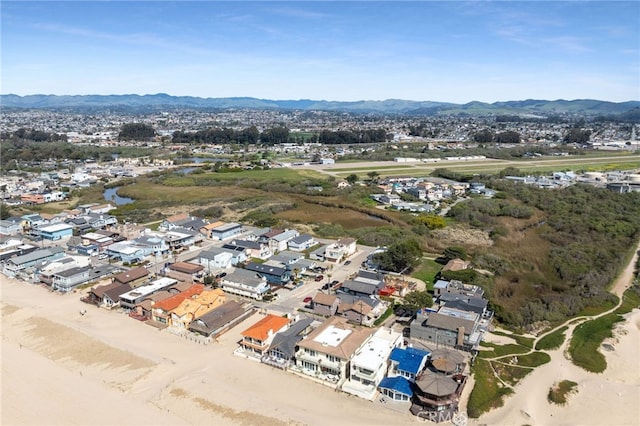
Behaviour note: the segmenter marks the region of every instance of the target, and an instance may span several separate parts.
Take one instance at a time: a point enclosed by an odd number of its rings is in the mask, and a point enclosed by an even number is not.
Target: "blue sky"
[[[617,101],[640,100],[640,2],[593,1],[463,2],[454,1],[372,2],[367,1],[277,2],[220,2],[116,1],[108,2],[1,1],[1,94],[142,94],[163,93],[207,97],[253,97],[269,99],[318,99],[343,101],[399,99],[464,103],[475,100],[487,102],[528,99],[596,99]]]

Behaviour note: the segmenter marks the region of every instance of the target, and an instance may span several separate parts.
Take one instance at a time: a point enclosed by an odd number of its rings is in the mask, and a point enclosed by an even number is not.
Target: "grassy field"
[[[555,404],[560,405],[566,404],[568,395],[575,391],[578,385],[578,383],[568,380],[563,380],[549,390],[548,397],[548,401]]]
[[[599,349],[603,341],[608,338],[612,337],[612,330],[615,324],[624,320],[622,316],[640,305],[640,297],[633,288],[627,290],[623,297],[623,302],[617,310],[611,313],[584,323],[575,328],[569,347],[569,354],[574,364],[588,371],[598,373],[604,372],[607,366],[606,359]]]
[[[412,277],[422,280],[426,283],[426,290],[432,291],[435,278],[438,273],[439,273],[443,266],[434,260],[425,258],[417,269],[412,273]]]
[[[520,345],[524,346],[528,348],[533,348],[533,345],[534,339],[516,334],[515,333],[511,334],[506,333],[502,332],[495,330],[497,331],[492,331],[492,334],[508,337],[513,339]]]
[[[492,343],[486,342],[481,342],[481,346],[488,348],[493,348],[493,350],[483,350],[479,352],[478,357],[483,358],[493,358],[502,357],[510,355],[517,355],[522,354],[528,352],[529,348],[518,344],[512,344],[500,345]]]
[[[467,407],[467,413],[472,418],[478,418],[482,414],[503,405],[503,397],[512,393],[511,389],[502,385],[493,374],[493,370],[489,362],[478,358],[472,368],[475,380],[475,385],[471,392]]]
[[[566,325],[545,336],[538,341],[535,348],[537,350],[551,350],[559,348],[565,340],[565,333],[568,328]]]

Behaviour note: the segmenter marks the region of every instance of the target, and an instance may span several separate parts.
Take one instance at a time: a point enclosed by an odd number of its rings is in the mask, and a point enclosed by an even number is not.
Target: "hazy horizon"
[[[21,95],[52,94],[61,96],[164,93],[205,98],[247,97],[276,100],[324,100],[342,102],[391,99],[459,103],[534,99],[555,100],[591,99],[614,102],[640,99],[640,1],[430,2],[342,2],[338,1],[180,2],[163,1],[115,2],[1,1],[2,93]]]

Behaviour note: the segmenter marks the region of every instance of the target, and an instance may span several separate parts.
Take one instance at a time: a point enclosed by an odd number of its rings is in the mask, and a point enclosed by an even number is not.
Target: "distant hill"
[[[0,96],[0,105],[4,108],[53,109],[62,108],[129,108],[138,109],[189,108],[224,109],[235,108],[307,110],[346,111],[344,112],[425,115],[442,115],[449,114],[472,115],[506,114],[523,115],[577,114],[592,115],[609,115],[622,114],[640,106],[640,101],[633,101],[617,103],[597,100],[532,100],[485,103],[476,101],[463,104],[440,102],[391,99],[379,101],[367,100],[348,102],[317,100],[271,100],[246,97],[216,98],[204,98],[188,96],[173,96],[165,94],[141,95],[35,95],[21,96],[9,94]]]

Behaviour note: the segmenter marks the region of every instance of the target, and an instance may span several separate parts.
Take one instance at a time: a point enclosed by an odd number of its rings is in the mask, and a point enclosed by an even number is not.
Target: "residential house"
[[[238,223],[227,223],[211,229],[209,234],[209,238],[220,241],[229,239],[234,237],[243,233],[244,231],[243,225]]]
[[[342,391],[370,400],[373,400],[377,392],[378,386],[386,375],[388,370],[388,359],[392,351],[396,348],[401,346],[403,342],[403,338],[401,333],[385,328],[379,328],[364,344],[361,348],[359,348],[351,359],[349,372],[347,375],[347,379],[342,385]]]
[[[233,265],[234,253],[226,250],[215,247],[201,251],[196,260],[199,264],[203,266],[207,274],[210,275],[220,270],[227,269]]]
[[[414,383],[419,374],[423,372],[427,365],[431,352],[417,348],[411,347],[402,348],[398,347],[393,349],[389,357],[390,365],[388,376],[391,377],[400,376]]]
[[[262,300],[263,296],[270,288],[265,277],[258,273],[242,269],[236,269],[235,271],[228,274],[221,280],[220,286],[224,291],[228,293],[251,298],[257,300]]]
[[[177,280],[167,277],[163,277],[146,285],[142,285],[129,291],[129,292],[120,295],[120,306],[126,310],[133,310],[137,304],[149,296],[154,293],[168,288],[176,284]]]
[[[325,260],[329,262],[339,262],[355,253],[357,249],[356,240],[352,238],[343,238],[334,243],[329,245],[325,250]]]
[[[20,233],[22,229],[19,222],[8,220],[0,220],[0,235],[16,235]]]
[[[114,243],[105,248],[105,252],[111,259],[123,261],[121,262],[136,263],[141,261],[148,255],[152,254],[152,246],[136,244],[134,241],[123,241],[122,242]]]
[[[314,321],[310,318],[302,318],[290,324],[286,330],[278,332],[273,338],[267,353],[261,357],[261,362],[286,370],[292,362],[295,362],[295,354],[298,342],[312,330],[311,325]]]
[[[362,300],[358,300],[351,304],[340,303],[338,307],[337,314],[347,319],[352,323],[362,325],[366,325],[371,326],[376,319],[371,314],[373,308]]]
[[[277,253],[281,251],[286,250],[288,246],[288,242],[299,235],[299,231],[292,229],[287,229],[282,232],[275,235],[269,239],[269,247],[273,253]]]
[[[186,262],[175,262],[177,263],[170,264],[167,268],[166,276],[173,278],[179,281],[184,281],[188,282],[199,283],[203,282],[205,273],[204,272],[204,268],[202,265]]]
[[[255,310],[247,308],[251,305],[241,303],[234,301],[228,301],[205,314],[198,317],[189,325],[189,331],[199,334],[205,337],[216,338],[254,314]]]
[[[355,326],[348,323],[346,319],[338,317],[330,317],[298,343],[298,349],[295,356],[295,370],[306,375],[331,383],[338,387],[350,376],[349,365],[351,359],[373,333],[371,329]]]
[[[156,303],[164,300],[174,296],[175,294],[170,291],[170,289],[165,289],[156,292],[146,297],[136,304],[134,308],[129,312],[129,316],[134,319],[141,321],[147,321],[151,319],[152,315],[152,308]],[[159,324],[155,324],[160,328],[162,326]]]
[[[110,309],[120,306],[120,296],[130,291],[131,287],[126,284],[119,284],[112,288],[105,290],[103,294],[101,306]]]
[[[142,267],[136,267],[118,274],[113,277],[113,282],[120,284],[127,284],[133,289],[141,285],[146,282],[149,276],[149,272],[146,268]]]
[[[52,275],[52,289],[56,291],[65,292],[69,292],[79,285],[90,282],[95,281],[120,271],[120,267],[109,265],[101,265],[94,267],[88,266],[80,267],[76,267],[58,272]]]
[[[255,263],[256,262],[250,262],[246,264],[244,269],[258,273],[266,278],[267,282],[272,285],[277,285],[275,286],[283,285],[289,282],[291,274],[286,268],[275,267],[267,265]]]
[[[52,241],[56,241],[62,239],[71,237],[73,234],[73,227],[67,224],[62,223],[58,223],[53,225],[43,226],[38,228],[38,234],[44,239]]]
[[[260,357],[266,353],[276,333],[286,330],[289,326],[290,320],[284,317],[270,314],[268,314],[257,322],[241,333],[242,339],[239,346],[247,353],[251,355]]]
[[[12,257],[5,261],[2,273],[3,272],[6,276],[14,277],[20,273],[29,273],[36,265],[45,261],[51,261],[64,257],[64,250],[59,247],[50,247],[50,248],[35,250],[26,254]]]
[[[245,249],[248,257],[252,258],[265,259],[269,258],[272,254],[268,244],[257,242],[259,241],[238,240],[234,240],[229,243],[222,246],[224,248],[234,249],[237,247],[241,247]]]
[[[157,301],[151,305],[151,319],[156,322],[168,325],[171,317],[171,312],[181,304],[184,300],[201,294],[205,289],[204,284],[194,284],[186,290],[175,295],[171,295],[170,297]]]
[[[225,303],[227,299],[223,290],[219,289],[213,289],[211,290],[205,290],[200,294],[194,297],[185,299],[177,307],[171,311],[170,322],[170,326],[171,330],[180,334],[188,331],[188,327],[194,319],[202,316]]]
[[[148,255],[153,255],[158,256],[169,253],[169,247],[165,240],[161,237],[157,235],[142,235],[133,241],[139,246],[147,247],[145,251]]]
[[[410,404],[413,396],[413,391],[410,383],[404,376],[388,376],[383,378],[378,387],[380,393],[391,400],[398,403]]]
[[[324,261],[325,259],[325,253],[329,245],[321,245],[319,248],[315,249],[309,253],[309,259],[319,261]]]
[[[313,297],[311,304],[314,314],[320,315],[328,317],[335,315],[338,309],[340,303],[340,299],[335,295],[331,295],[319,292]]]
[[[86,297],[83,297],[81,300],[87,303],[93,304],[99,306],[106,305],[105,296],[107,291],[116,290],[121,292],[114,299],[119,302],[119,295],[131,290],[131,287],[127,284],[123,284],[114,281],[114,282],[108,284],[95,287],[90,290]]]
[[[476,313],[446,307],[442,307],[436,313],[432,310],[424,309],[418,311],[415,318],[410,325],[410,334],[411,338],[420,339],[432,343],[437,346],[446,346],[464,350],[472,350],[477,349],[485,331],[480,325],[481,316]]]
[[[359,270],[357,276],[350,280],[345,280],[339,290],[339,291],[345,293],[358,296],[370,296],[377,295],[381,289],[385,287],[384,277],[380,272]]]
[[[287,246],[289,250],[295,251],[299,252],[304,251],[312,247],[316,244],[314,237],[309,234],[303,234],[293,238],[287,242]]]
[[[410,412],[415,415],[436,423],[451,421],[458,410],[459,401],[467,380],[467,376],[460,374],[451,376],[433,373],[428,371],[418,377],[413,388],[414,390]]]

